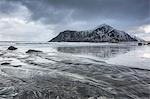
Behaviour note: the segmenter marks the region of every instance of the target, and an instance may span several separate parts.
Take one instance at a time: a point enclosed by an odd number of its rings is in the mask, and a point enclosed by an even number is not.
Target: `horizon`
[[[95,26],[94,28],[86,30],[87,29],[83,30],[71,30],[67,29],[62,31],[58,33],[58,35],[57,35],[50,39],[50,40],[56,37],[62,32],[67,31],[88,31],[93,30],[99,27],[100,26],[106,25],[112,27],[114,29],[119,30],[115,28],[114,27],[104,23],[103,24]],[[8,40],[4,41],[6,40],[1,41],[0,39],[0,42],[45,42],[45,43],[49,41],[42,40],[44,41],[34,40],[25,40],[27,41],[23,40],[25,41],[21,40],[23,41],[19,40],[14,41],[16,40]],[[150,41],[146,40],[145,40],[137,36],[135,37],[138,37],[140,39],[144,40],[146,42],[150,42]],[[124,30],[120,30],[118,31],[122,31],[130,35],[132,34],[125,32]],[[136,36],[134,34],[131,36]]]
[[[91,1],[83,0],[82,1],[76,0],[40,0],[1,0],[0,3],[0,41],[48,41],[59,34],[61,32],[67,30],[75,30],[77,31],[82,30],[89,30],[102,24],[107,24],[114,28],[115,29],[123,31],[129,34],[134,35],[138,37],[147,41],[150,40],[150,0],[125,0],[127,1],[121,0],[95,0]]]

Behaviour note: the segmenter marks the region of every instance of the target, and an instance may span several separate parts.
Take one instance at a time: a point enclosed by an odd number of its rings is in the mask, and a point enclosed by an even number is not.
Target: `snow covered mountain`
[[[50,42],[123,42],[138,41],[138,39],[129,35],[130,34],[123,32],[125,31],[122,31],[115,29],[112,27],[108,25],[104,24],[101,25],[92,30],[84,31],[75,31],[67,30],[60,33],[59,34],[59,35],[49,41]]]

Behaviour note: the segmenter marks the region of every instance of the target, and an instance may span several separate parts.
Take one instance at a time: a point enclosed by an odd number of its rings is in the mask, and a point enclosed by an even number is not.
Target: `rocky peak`
[[[110,26],[106,24],[104,24],[97,26],[94,30],[94,31],[99,32],[99,31],[105,33],[109,32],[113,30],[114,30],[113,27]]]
[[[137,41],[139,40],[137,39],[136,38],[131,36],[127,33],[126,32],[115,29],[112,27],[106,24],[101,24],[103,25],[100,25],[91,30],[85,31],[75,31],[67,30],[62,32],[57,36],[51,40],[49,41],[54,42],[107,42],[116,41],[120,42]]]

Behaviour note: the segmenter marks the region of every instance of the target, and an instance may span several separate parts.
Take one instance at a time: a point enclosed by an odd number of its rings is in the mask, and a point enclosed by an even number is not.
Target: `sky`
[[[107,24],[117,29],[122,30],[130,34],[135,35],[143,39],[148,40],[150,41],[150,0],[0,0],[0,41],[48,41],[52,38],[59,34],[59,32],[61,32],[65,30],[86,30],[94,28],[102,24]]]

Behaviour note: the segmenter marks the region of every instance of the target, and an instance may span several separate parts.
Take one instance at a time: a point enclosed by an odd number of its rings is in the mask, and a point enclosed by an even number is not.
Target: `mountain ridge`
[[[129,34],[123,31],[122,31],[115,29],[112,27],[106,24],[102,24],[98,26],[91,30],[80,31],[70,30],[66,30],[62,32],[61,32],[55,37],[48,42],[125,42],[137,41],[141,40],[137,38],[137,37],[129,35]]]

